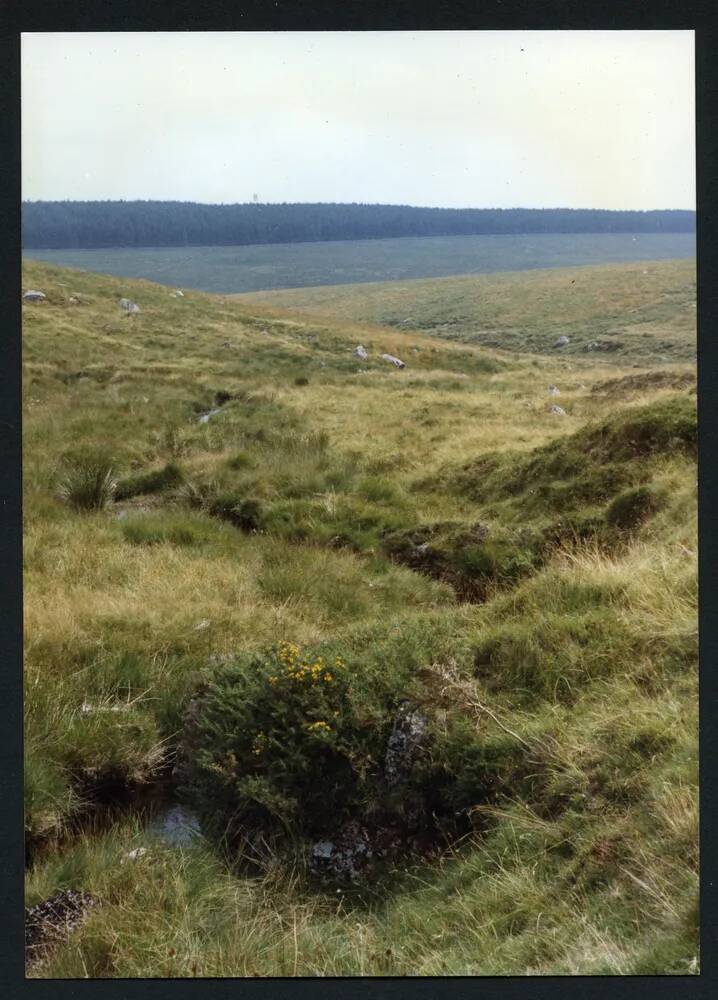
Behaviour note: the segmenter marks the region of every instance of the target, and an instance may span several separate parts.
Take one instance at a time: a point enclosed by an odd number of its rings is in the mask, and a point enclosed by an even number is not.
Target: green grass
[[[674,363],[634,371],[620,356],[513,354],[417,332],[267,311],[251,303],[194,293],[173,300],[165,287],[28,264],[25,282],[47,292],[47,302],[24,305],[24,510],[26,831],[35,852],[27,877],[28,905],[66,887],[91,892],[99,901],[85,924],[29,973],[41,977],[621,974],[697,972],[697,765],[695,409],[691,366]],[[308,872],[309,842],[344,815],[369,824],[419,825],[434,836],[435,855],[409,853],[384,863],[360,887],[319,885]],[[211,834],[190,848],[170,848],[130,809],[109,824],[96,798],[151,783],[193,739],[198,743],[186,789]],[[560,272],[492,277],[520,329],[546,328],[561,315]],[[427,717],[429,742],[402,789],[390,795],[382,781],[386,739],[404,697]],[[621,267],[582,269],[582,316],[649,309],[648,298]],[[343,687],[274,689],[272,649],[293,642],[305,658],[341,656],[347,666]],[[645,265],[677,342],[688,335],[674,281],[686,288],[683,265]],[[102,502],[74,503],[58,489],[70,470],[88,469],[98,454],[120,485],[119,491],[75,490]],[[238,807],[256,836],[251,860],[221,837]],[[352,358],[355,344],[410,359],[406,371]],[[207,711],[193,733],[186,709],[200,691]],[[566,417],[549,414],[548,385],[558,384]],[[122,317],[116,301],[124,294],[141,304],[139,317]],[[331,731],[323,744],[311,726],[323,712]],[[342,780],[324,789],[329,760]],[[132,864],[123,857],[137,845],[149,850]],[[252,754],[259,733],[272,753]],[[221,411],[200,425],[199,415],[218,405]]]
[[[643,261],[619,264],[598,264],[577,268],[558,267],[554,270],[432,278],[401,281],[255,292],[242,296],[242,300],[292,310],[296,314],[385,325],[504,350],[557,354],[554,344],[559,335],[569,336],[569,344],[559,352],[572,357],[593,353],[611,363],[625,364],[627,360],[651,364],[691,360],[695,355],[696,292],[694,259],[670,261]]]

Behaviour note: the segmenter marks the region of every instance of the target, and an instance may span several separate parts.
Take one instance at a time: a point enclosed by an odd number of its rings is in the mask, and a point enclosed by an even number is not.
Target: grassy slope
[[[242,300],[270,305],[318,317],[365,321],[503,349],[549,353],[557,336],[566,334],[571,341],[562,354],[584,354],[592,341],[606,345],[606,355],[621,363],[631,360],[649,364],[691,360],[695,353],[695,264],[690,260],[645,262],[471,276],[258,292],[241,296]]]
[[[90,890],[103,901],[84,927],[35,974],[63,976],[314,975],[688,972],[695,969],[697,892],[694,466],[690,455],[669,449],[650,464],[650,482],[664,499],[657,513],[609,549],[565,545],[514,587],[498,587],[484,605],[458,604],[450,586],[389,561],[381,545],[385,533],[441,521],[539,524],[545,512],[521,503],[499,467],[483,492],[472,485],[471,470],[482,454],[512,450],[528,457],[551,441],[567,445],[590,423],[687,395],[679,380],[689,367],[663,364],[675,385],[613,363],[619,355],[572,357],[515,356],[400,330],[269,312],[244,301],[192,293],[174,300],[166,288],[29,264],[23,281],[48,293],[48,302],[24,307],[24,362],[27,822],[31,835],[51,834],[70,820],[89,781],[146,777],[171,747],[199,670],[223,654],[285,638],[304,644],[339,635],[357,649],[391,640],[411,644],[419,663],[437,668],[452,704],[510,755],[521,750],[535,776],[489,807],[488,831],[437,861],[394,874],[390,887],[364,902],[309,891],[302,877],[270,866],[262,879],[232,873],[208,847],[181,852],[153,843],[132,818],[38,861],[28,873],[29,904],[64,886]],[[631,267],[581,269],[587,303],[576,323],[601,315],[601,296],[614,289],[610,323],[625,326],[663,301],[660,336],[676,344],[676,357],[692,357],[691,270],[681,265],[649,265],[650,292],[623,278]],[[123,479],[176,463],[190,486],[127,498],[104,511],[78,513],[56,498],[68,461],[89,448],[102,449]],[[511,312],[511,330],[552,329],[566,318],[554,271],[448,282],[486,282]],[[261,509],[265,533],[246,534],[195,500],[203,491],[211,497],[251,497]],[[411,362],[403,373],[350,355],[358,341]],[[220,389],[235,396],[204,426],[196,418]],[[548,414],[547,384],[560,385],[564,419]],[[118,864],[124,851],[143,842],[152,849],[136,866]],[[140,302],[142,315],[127,319],[116,305],[121,294]],[[123,707],[119,712],[82,712],[83,701]]]

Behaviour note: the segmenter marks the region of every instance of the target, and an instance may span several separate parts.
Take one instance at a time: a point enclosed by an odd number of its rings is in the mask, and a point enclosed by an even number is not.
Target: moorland
[[[26,904],[31,907],[70,890],[93,902],[78,925],[30,954],[27,974],[38,977],[366,976],[694,973],[698,971],[695,277],[693,261],[659,261],[268,293],[255,297],[216,295],[25,261],[22,288],[43,290],[45,300],[23,303]],[[202,830],[186,842],[170,841],[148,818],[155,792],[192,813]],[[340,838],[354,837],[352,871],[316,868]],[[120,309],[122,296],[139,304],[138,314]]]

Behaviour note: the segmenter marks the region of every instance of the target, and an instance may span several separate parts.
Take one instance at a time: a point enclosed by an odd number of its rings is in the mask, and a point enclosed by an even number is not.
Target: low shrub
[[[202,695],[185,738],[185,753],[182,768],[184,792],[217,834],[237,832],[240,825],[311,834],[330,827],[344,815],[350,815],[366,797],[369,776],[378,767],[391,722],[386,706],[348,668],[339,652],[301,654],[297,646],[286,642],[267,651],[244,657],[213,680]]]
[[[458,698],[437,697],[433,672],[420,666],[428,653],[418,634],[369,642],[361,651],[354,645],[332,643],[304,652],[290,642],[240,658],[205,684],[188,711],[178,763],[178,775],[183,796],[205,817],[207,828],[217,836],[230,839],[251,829],[303,838],[327,834],[351,818],[375,829],[394,824],[403,830],[465,829],[471,808],[494,798],[524,765],[526,747],[517,738],[480,729]],[[397,725],[417,712],[423,717],[421,736],[409,751],[389,752],[390,745],[406,747],[402,736],[396,744]]]
[[[262,508],[257,500],[241,497],[234,494],[220,494],[209,502],[209,513],[214,516],[226,521],[245,532],[257,531],[261,528],[262,520]]]
[[[132,475],[121,480],[117,483],[116,499],[128,499],[138,495],[158,493],[181,484],[184,478],[182,471],[176,464],[170,463],[160,469],[145,473]]]
[[[305,376],[300,376],[294,379],[294,384],[297,386],[305,386],[309,385],[309,379]]]

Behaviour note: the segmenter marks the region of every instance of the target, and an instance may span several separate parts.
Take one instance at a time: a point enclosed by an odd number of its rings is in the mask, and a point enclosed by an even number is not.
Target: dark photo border
[[[718,875],[718,735],[718,618],[716,574],[718,563],[718,391],[718,241],[716,221],[718,174],[718,6],[714,0],[632,0],[605,0],[596,4],[549,0],[475,0],[471,2],[383,2],[376,0],[306,3],[277,0],[200,3],[195,0],[62,0],[5,0],[0,9],[0,233],[2,345],[0,408],[0,512],[0,598],[3,653],[0,675],[0,773],[3,791],[0,843],[0,900],[4,929],[0,942],[0,992],[4,997],[70,998],[92,996],[172,1000],[191,997],[309,1000],[313,998],[470,998],[643,997],[718,997],[718,921],[716,882]],[[22,781],[22,551],[20,365],[21,284],[20,279],[20,36],[21,32],[146,31],[449,30],[609,30],[688,29],[696,32],[699,484],[700,683],[701,972],[698,976],[602,977],[504,977],[292,979],[107,980],[28,980],[24,979]]]

